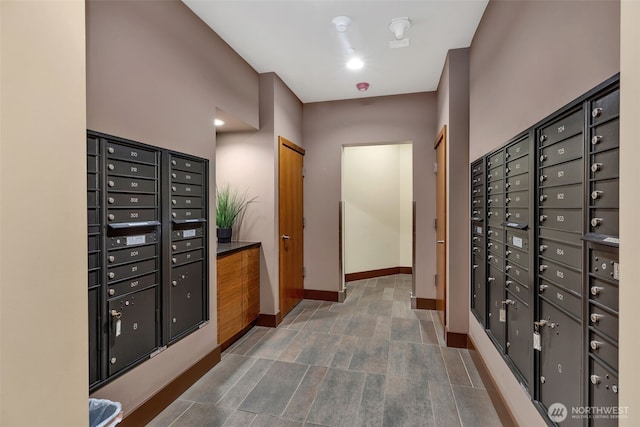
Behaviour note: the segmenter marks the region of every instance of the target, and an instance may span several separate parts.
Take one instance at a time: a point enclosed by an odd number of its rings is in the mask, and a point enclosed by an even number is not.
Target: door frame
[[[438,312],[444,329],[446,332],[447,320],[447,216],[447,142],[446,138],[447,128],[446,123],[441,129],[434,143],[434,150],[436,150],[436,221],[440,222],[436,224],[436,309]],[[438,200],[442,195],[443,213],[442,218],[438,218]],[[438,148],[441,146],[443,150],[443,158],[441,165],[438,155]],[[443,245],[442,261],[439,258],[439,245]],[[437,271],[442,262],[443,267],[443,271]],[[441,286],[442,298],[439,298],[439,287]],[[444,179],[441,182],[439,178],[441,172]],[[438,235],[440,229],[442,234]]]

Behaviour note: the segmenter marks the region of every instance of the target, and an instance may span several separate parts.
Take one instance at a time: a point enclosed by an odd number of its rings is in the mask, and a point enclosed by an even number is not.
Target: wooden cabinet
[[[258,318],[260,303],[260,247],[252,247],[231,253],[219,255],[217,261],[217,299],[218,343],[223,345]]]

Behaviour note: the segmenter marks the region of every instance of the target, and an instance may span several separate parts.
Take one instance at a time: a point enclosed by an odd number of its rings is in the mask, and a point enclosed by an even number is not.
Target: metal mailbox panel
[[[591,206],[597,207],[614,208],[619,208],[619,179],[611,179],[613,180],[596,181],[592,182],[591,187],[590,202]]]
[[[203,249],[198,249],[196,250],[190,251],[177,254],[173,254],[171,260],[173,266],[181,265],[195,261],[203,258]]]
[[[179,220],[183,220],[198,219],[203,218],[203,211],[200,209],[173,209],[171,213],[172,219]]]
[[[580,246],[574,246],[563,242],[559,242],[540,237],[539,242],[539,254],[544,257],[570,265],[580,269],[582,268],[582,250]]]
[[[110,175],[121,175],[139,178],[155,178],[157,170],[156,166],[117,160],[113,160],[109,159],[107,163],[107,170]]]
[[[107,185],[109,191],[118,191],[142,193],[152,193],[156,192],[156,181],[149,179],[137,179],[113,176],[108,176]]]
[[[589,305],[589,325],[599,332],[615,341],[617,344],[618,340],[618,316],[591,303]]]
[[[583,185],[581,184],[570,185],[557,187],[548,187],[540,189],[539,204],[540,207],[562,208],[573,208],[582,206],[584,198]]]
[[[100,380],[100,354],[98,350],[100,335],[99,311],[100,313],[99,302],[100,288],[88,290],[88,308],[89,312],[88,317],[89,341],[89,383],[90,385]]]
[[[135,235],[119,236],[108,237],[108,248],[112,249],[128,247],[137,246],[153,243],[157,242],[157,232],[150,232],[146,233],[140,233]]]
[[[554,329],[548,326],[541,328],[540,375],[540,400],[547,409],[556,402],[564,404],[568,408],[582,406],[581,396],[582,392],[582,368],[581,357],[583,348],[582,341],[582,325],[543,300],[540,304],[541,318],[554,325]],[[563,425],[582,426],[582,420],[575,420],[569,417],[563,423]]]
[[[97,268],[99,268],[101,264],[100,263],[101,256],[99,252],[97,253],[89,253],[88,256],[88,268],[89,270]]]
[[[505,220],[511,223],[524,224],[529,224],[529,209],[506,207]]]
[[[507,241],[506,242],[509,246],[520,249],[524,251],[528,251],[529,247],[528,236],[526,233],[517,232],[507,229],[506,233],[507,237]]]
[[[108,305],[109,313],[120,313],[120,335],[117,334],[117,319],[111,315],[109,322],[109,375],[112,375],[153,351],[156,347],[156,287],[145,290],[111,300]]]
[[[482,247],[477,245],[473,245],[472,248],[472,253],[475,255],[479,256],[483,256],[483,252]]]
[[[87,212],[87,217],[88,225],[90,226],[95,225],[99,225],[101,221],[100,220],[100,212],[101,212],[99,208],[94,208],[96,209],[88,209]]]
[[[528,285],[528,274],[527,270],[513,263],[507,262],[505,269],[508,276],[513,279],[524,285]]]
[[[498,242],[504,242],[505,236],[505,230],[500,227],[492,226],[488,226],[487,229],[487,235],[490,240]]]
[[[113,208],[108,210],[107,218],[110,223],[135,222],[158,220],[158,210],[154,208],[148,209],[140,208],[142,209],[115,209]]]
[[[203,280],[202,276],[203,266],[201,262],[183,267],[178,274],[178,278],[172,282],[170,297],[170,333],[171,339],[175,338],[184,332],[192,328],[204,320],[203,305]]]
[[[108,290],[109,298],[118,297],[133,292],[145,289],[154,286],[158,285],[158,277],[157,273],[153,273],[116,283],[110,283]]]
[[[487,243],[487,249],[488,249],[490,253],[502,255],[503,253],[503,244],[499,242],[496,242],[491,239]]]
[[[512,176],[522,174],[528,172],[529,168],[529,156],[524,156],[514,160],[508,162],[505,169],[505,175]]]
[[[173,196],[171,199],[172,206],[176,208],[202,208],[202,198],[198,197],[187,197]]]
[[[186,171],[198,173],[202,173],[203,169],[203,162],[191,160],[192,159],[187,159],[172,155],[171,159],[171,163],[172,169],[176,169]]]
[[[172,241],[176,241],[178,240],[195,238],[204,236],[204,231],[203,226],[199,225],[192,228],[175,230],[172,231]]]
[[[505,188],[510,191],[528,190],[529,184],[529,174],[521,174],[523,175],[511,176],[506,178]]]
[[[619,236],[619,213],[617,209],[591,209],[590,216],[590,230],[595,233],[615,236]]]
[[[87,174],[87,189],[90,190],[95,190],[99,189],[99,176],[96,174]]]
[[[195,173],[177,170],[172,170],[171,175],[172,182],[189,184],[198,185],[202,185],[202,175],[198,173]]]
[[[203,247],[203,238],[195,238],[173,242],[171,246],[174,253],[181,252],[194,249]]]
[[[528,269],[529,265],[529,257],[528,253],[514,248],[509,246],[505,252],[505,257],[508,263],[515,263],[527,269]]]
[[[590,406],[601,408],[618,408],[618,396],[619,384],[617,374],[611,370],[606,368],[593,358],[589,358],[590,368],[589,384]],[[618,427],[618,419],[614,417],[609,418],[601,418],[593,419],[593,425],[611,427]]]
[[[590,156],[591,160],[590,165],[591,170],[590,175],[592,179],[601,180],[615,178],[619,177],[619,149],[615,149],[607,151],[595,153]]]
[[[171,187],[172,195],[176,195],[198,197],[202,197],[203,193],[202,186],[198,185],[184,184],[176,183],[172,183]]]
[[[100,192],[98,191],[87,191],[87,206],[88,208],[95,207],[99,207],[100,205]]]
[[[87,172],[90,173],[95,173],[99,171],[99,157],[95,156],[89,156],[91,155],[87,156]]]
[[[479,160],[472,164],[472,175],[474,176],[482,174],[483,170],[483,164],[481,160]]]
[[[484,218],[485,211],[483,207],[474,207],[471,213],[472,217],[475,221],[478,221]]]
[[[122,193],[115,193],[109,192],[107,199],[108,205],[113,206],[136,207],[142,206],[143,207],[155,207],[157,204],[156,194]]]
[[[530,139],[526,138],[516,143],[511,145],[506,148],[507,153],[506,156],[507,159],[514,159],[523,155],[528,154],[529,150],[529,140]]]
[[[540,169],[539,178],[540,186],[543,187],[559,185],[567,185],[583,182],[583,159],[578,159],[572,161],[552,166],[546,167]]]
[[[480,187],[478,188],[473,188],[472,191],[472,196],[475,197],[482,196],[483,194],[482,188]]]
[[[578,318],[582,318],[582,299],[577,294],[557,286],[552,283],[541,279],[539,289],[539,295],[545,299],[557,305]]]
[[[596,276],[615,281],[619,280],[619,258],[618,253],[611,252],[595,249],[590,249],[590,264],[589,271]]]
[[[610,366],[616,370],[618,369],[618,347],[612,344],[600,335],[591,330],[589,332],[589,349],[590,353],[596,355]]]
[[[487,194],[493,194],[502,193],[504,190],[504,180],[501,179],[496,181],[490,182],[487,183]]]
[[[107,258],[110,265],[116,265],[149,258],[154,257],[158,255],[157,246],[154,244],[144,246],[138,246],[130,248],[109,251]]]
[[[572,232],[580,233],[583,225],[582,209],[541,209],[538,211],[540,212],[539,221],[541,227],[547,227]]]
[[[591,150],[595,152],[608,150],[619,146],[619,120],[616,119],[601,125],[596,126],[592,129],[591,146]]]
[[[91,287],[96,286],[100,284],[100,271],[98,268],[97,270],[89,271],[88,274],[88,287]]]
[[[555,230],[547,228],[539,228],[539,234],[540,238],[552,239],[561,242],[565,242],[574,245],[581,246],[582,244],[581,233],[580,235],[569,232],[559,230]]]
[[[108,158],[113,158],[153,164],[156,163],[156,152],[138,147],[134,147],[115,143],[111,141],[106,142]]]
[[[99,154],[99,142],[98,138],[91,136],[87,135],[87,154],[90,155],[95,155]]]
[[[591,104],[591,124],[597,124],[606,121],[619,115],[619,89],[616,90],[599,98],[592,101]]]
[[[515,298],[507,290],[507,298],[514,302],[511,304],[506,304],[507,316],[507,344],[506,349],[507,353],[524,378],[529,378],[531,374],[532,364],[532,332],[529,307]]]
[[[581,158],[584,152],[583,135],[579,134],[568,139],[564,140],[552,145],[548,145],[540,149],[539,164],[541,166],[550,166],[576,159]]]
[[[497,207],[504,206],[505,202],[504,196],[501,192],[496,194],[492,194],[488,196],[487,201],[487,206],[490,207]]]
[[[581,132],[583,127],[583,117],[582,110],[579,110],[562,118],[542,128],[540,132],[539,142],[541,146],[547,146],[559,141],[566,139]]]
[[[91,235],[89,236],[88,237],[88,251],[97,251],[101,249],[100,244],[100,240],[101,240],[99,235]]]
[[[503,259],[502,257],[497,255],[491,251],[489,251],[489,255],[487,257],[488,262],[491,266],[500,270],[501,271],[503,271]]]
[[[504,166],[500,166],[489,170],[487,173],[487,177],[486,178],[488,183],[490,183],[494,181],[501,180],[504,178],[505,174]]]
[[[500,224],[503,222],[504,218],[504,208],[492,206],[488,208],[487,217],[489,221],[494,222]]]
[[[481,196],[475,196],[472,201],[472,208],[479,207],[483,207],[484,205],[484,198]]]
[[[525,190],[526,191],[508,192],[508,196],[505,200],[506,206],[512,208],[529,208],[529,192]]]
[[[484,181],[484,178],[482,174],[477,174],[479,175],[473,175],[472,182],[472,186],[475,187],[483,185]]]
[[[582,291],[582,276],[581,272],[546,259],[541,258],[539,268],[540,276],[558,284],[568,289],[576,292],[580,294]]]
[[[487,168],[494,168],[496,167],[504,164],[504,156],[503,151],[499,151],[489,156],[487,163]]]
[[[619,291],[617,286],[591,277],[589,283],[590,283],[589,290],[589,298],[617,312],[619,309]]]
[[[116,267],[109,268],[108,271],[107,276],[109,283],[146,274],[155,271],[157,267],[156,262],[156,258],[144,261],[136,262]]]
[[[500,321],[500,311],[503,307],[502,302],[505,298],[504,291],[504,277],[502,272],[490,266],[488,276],[488,303],[489,317],[487,320],[488,329],[491,331],[498,342],[501,348],[504,348],[505,336],[505,323]]]
[[[530,302],[529,293],[529,288],[525,285],[517,282],[508,277],[506,281],[505,280],[505,285],[506,289],[512,292],[512,294],[516,295],[522,300],[528,303]]]

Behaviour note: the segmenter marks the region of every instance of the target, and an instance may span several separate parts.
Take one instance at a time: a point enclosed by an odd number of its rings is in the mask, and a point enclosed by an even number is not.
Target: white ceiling
[[[448,49],[469,47],[488,0],[345,0],[182,0],[189,7],[259,73],[275,72],[304,103],[418,92],[436,90]],[[349,56],[332,22],[333,17],[345,14],[353,20],[345,34],[350,44],[365,62],[365,67],[358,71],[351,71],[344,66]],[[405,36],[410,40],[409,48],[389,49],[389,42],[395,39],[389,28],[391,18],[409,17],[412,23]],[[371,83],[368,92],[359,92],[354,85],[363,81]]]

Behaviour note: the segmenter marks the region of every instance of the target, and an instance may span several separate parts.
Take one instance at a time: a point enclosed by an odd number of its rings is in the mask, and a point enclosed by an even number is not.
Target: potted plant
[[[233,224],[239,223],[248,204],[256,200],[257,197],[249,198],[246,193],[242,194],[228,184],[217,189],[216,198],[216,220],[218,243],[229,243],[231,240]]]

